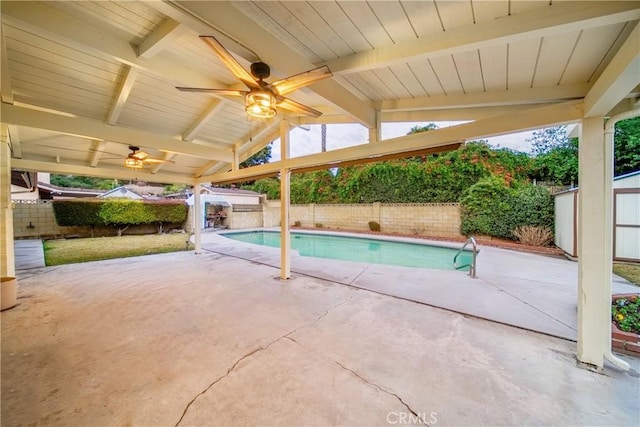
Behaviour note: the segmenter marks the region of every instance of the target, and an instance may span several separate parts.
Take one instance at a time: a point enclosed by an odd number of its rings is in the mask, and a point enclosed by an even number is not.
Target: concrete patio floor
[[[639,360],[625,357],[633,369],[624,373],[608,365],[603,375],[576,367],[574,342],[464,315],[353,286],[408,287],[416,288],[420,280],[428,284],[457,282],[437,272],[369,266],[355,278],[351,265],[339,270],[325,260],[295,260],[294,267],[351,281],[351,286],[296,273],[291,281],[279,281],[279,269],[252,261],[209,252],[198,255],[186,252],[19,271],[19,306],[2,314],[2,425],[401,425],[426,423],[432,425],[637,425],[640,418]],[[485,247],[478,270],[482,280],[499,288],[502,280],[513,282],[516,287],[504,293],[524,299],[530,290],[526,284],[548,274],[547,287],[535,297],[541,300],[557,283],[560,295],[569,294],[572,264],[544,256],[527,271],[511,271],[506,267],[521,254],[497,252],[495,262],[504,278],[494,277]],[[456,276],[463,286],[480,286],[481,279],[473,281],[458,271]],[[215,236],[204,244],[210,250],[222,248]],[[569,307],[558,307],[555,319],[572,326],[562,318]],[[474,298],[470,294],[449,294],[448,301]],[[271,256],[267,251],[253,254],[266,262]],[[516,316],[507,303],[505,318]]]

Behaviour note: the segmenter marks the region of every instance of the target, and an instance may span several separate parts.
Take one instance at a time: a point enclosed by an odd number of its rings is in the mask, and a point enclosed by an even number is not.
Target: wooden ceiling
[[[606,115],[614,108],[634,106],[637,95],[640,10],[636,1],[432,1],[344,1],[140,2],[135,1],[23,2],[0,2],[2,21],[2,136],[11,142],[14,169],[124,178],[134,173],[122,165],[131,145],[139,146],[153,157],[173,161],[135,172],[137,177],[148,181],[186,183],[208,180],[228,170],[236,157],[241,161],[279,136],[280,117],[295,125],[314,123],[357,123],[373,130],[373,139],[381,122],[461,120],[479,121],[462,135],[469,137],[501,133],[579,119],[574,112],[566,116],[547,106],[580,102],[581,115]],[[247,67],[258,58],[272,67],[271,81],[327,64],[335,76],[293,93],[290,97],[325,113],[318,119],[292,116],[280,110],[276,118],[265,121],[248,119],[241,99],[180,92],[174,87],[185,86],[238,89],[243,87],[198,37],[201,33],[215,36]],[[399,148],[411,150],[431,147],[428,138],[424,143],[395,141]],[[460,135],[449,133],[447,137],[433,136],[442,145],[459,142]],[[532,117],[530,123],[512,116]],[[526,113],[535,106],[540,113]]]

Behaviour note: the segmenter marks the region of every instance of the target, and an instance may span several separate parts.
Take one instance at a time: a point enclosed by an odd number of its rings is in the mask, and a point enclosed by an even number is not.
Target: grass
[[[635,285],[640,286],[640,265],[636,264],[613,264],[613,272],[618,275],[624,278]]]
[[[137,236],[137,235],[114,237],[86,238],[63,240],[48,240],[44,242],[45,264],[49,266],[137,256],[152,254],[182,251],[187,250],[186,242],[190,235],[181,233],[179,234],[145,235]],[[194,248],[190,243],[189,248]]]

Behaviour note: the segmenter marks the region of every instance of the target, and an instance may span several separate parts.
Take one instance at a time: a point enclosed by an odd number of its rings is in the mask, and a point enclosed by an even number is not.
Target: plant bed
[[[616,294],[612,296],[612,304],[611,308],[612,318],[612,350],[618,352],[636,357],[640,357],[640,294]]]

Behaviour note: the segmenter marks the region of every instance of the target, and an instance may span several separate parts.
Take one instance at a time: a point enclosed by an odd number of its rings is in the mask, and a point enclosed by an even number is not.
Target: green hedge
[[[461,233],[465,235],[480,234],[509,239],[515,239],[512,232],[517,226],[528,225],[554,228],[554,211],[553,198],[546,187],[525,184],[509,187],[501,177],[492,176],[481,180],[466,191],[461,199]]]
[[[104,203],[103,200],[92,199],[86,200],[56,200],[52,203],[54,215],[56,222],[59,226],[93,226],[106,225],[101,217],[100,212]]]
[[[82,226],[113,225],[121,227],[144,224],[159,224],[168,223],[181,223],[186,220],[188,210],[186,205],[180,201],[164,201],[160,202],[119,199],[81,200],[57,200],[52,203],[55,218],[58,225],[63,226]]]

